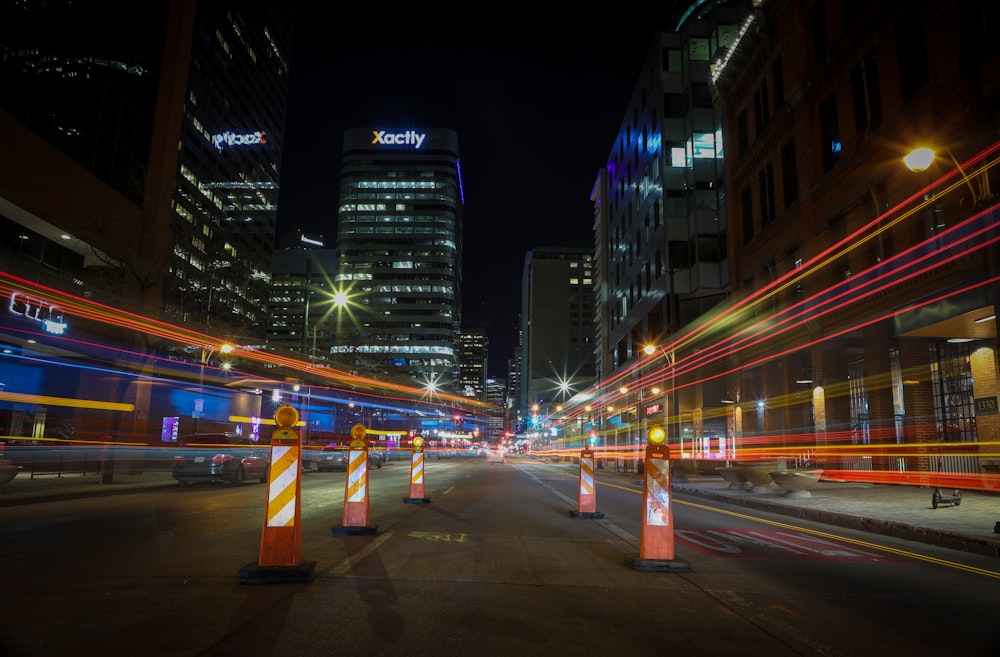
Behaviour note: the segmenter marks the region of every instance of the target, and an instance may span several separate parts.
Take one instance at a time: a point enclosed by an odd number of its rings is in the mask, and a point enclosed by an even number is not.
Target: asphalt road
[[[0,654],[36,657],[107,655],[391,655],[562,656],[640,654],[882,657],[886,653],[912,655],[997,655],[1000,645],[995,619],[1000,597],[995,559],[764,514],[760,520],[699,498],[673,497],[677,559],[690,565],[689,572],[645,572],[627,566],[626,556],[637,552],[643,519],[642,491],[626,479],[608,480],[597,491],[602,518],[574,518],[578,483],[574,468],[513,459],[502,465],[475,458],[427,462],[425,504],[409,504],[409,464],[396,462],[370,473],[371,534],[337,536],[344,520],[345,473],[304,472],[301,491],[302,562],[316,562],[311,579],[301,583],[241,584],[239,572],[259,557],[268,485],[201,486],[7,507],[0,516],[0,579],[9,590],[0,615]]]

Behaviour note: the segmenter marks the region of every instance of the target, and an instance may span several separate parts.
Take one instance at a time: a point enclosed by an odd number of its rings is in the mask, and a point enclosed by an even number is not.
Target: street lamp
[[[623,385],[619,388],[619,392],[622,396],[623,400],[623,406],[619,413],[620,424],[625,423],[626,427],[625,433],[626,439],[626,446],[632,442],[632,424],[629,414],[630,405],[628,396],[629,392],[629,388]],[[628,467],[624,457],[619,447],[616,433],[616,454],[619,458],[616,462],[620,467],[621,470],[628,471]]]
[[[970,191],[973,207],[981,207],[984,203],[993,199],[994,195],[991,191],[988,177],[985,170],[981,172],[978,192],[973,186],[972,181],[949,148],[945,147],[945,151]],[[903,161],[908,169],[916,173],[926,172],[936,158],[936,152],[930,147],[922,146],[912,150],[903,157]]]
[[[672,397],[676,404],[677,393],[675,383],[676,374],[673,366],[675,361],[675,353],[672,349],[669,353],[666,349],[649,344],[644,347],[643,352],[648,356],[652,356],[659,350],[665,359],[670,370],[669,375],[670,380],[669,387],[673,392],[671,397],[664,389],[663,394],[663,427],[667,434],[667,444],[669,444],[669,428],[671,425],[671,413],[672,409],[670,403]],[[679,434],[679,438],[680,442],[679,447],[683,455],[683,436]],[[659,389],[654,388],[652,392],[656,396],[661,392]]]
[[[195,404],[195,432],[198,432],[200,428],[200,420],[204,410],[204,387],[205,367],[212,355],[217,351],[226,354],[231,353],[234,348],[231,344],[223,343],[217,347],[213,346],[204,346],[200,348],[199,383],[199,396]]]
[[[740,405],[740,390],[736,387],[735,394],[721,400],[722,404],[730,406],[731,408],[727,424],[727,443],[725,451],[727,466],[731,465],[731,461],[735,459],[737,455],[736,450],[742,435],[742,409]]]
[[[210,327],[211,311],[213,293],[215,285],[215,271],[222,269],[227,269],[232,266],[232,262],[221,260],[215,260],[208,264],[209,273],[208,284],[208,295],[206,307],[205,323],[206,327]],[[220,283],[223,283],[221,287],[224,291],[225,287],[224,282],[220,275]]]

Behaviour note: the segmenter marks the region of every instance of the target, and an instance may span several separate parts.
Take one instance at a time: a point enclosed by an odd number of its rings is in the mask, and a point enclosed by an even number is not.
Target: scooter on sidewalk
[[[949,496],[945,496],[942,492],[940,486],[936,486],[932,494],[932,508],[937,509],[941,504],[955,506],[960,505],[962,498],[962,492],[958,489],[954,489],[953,494]],[[939,457],[938,466],[938,471],[943,473],[943,464]]]
[[[932,495],[932,508],[937,509],[941,504],[957,506],[960,505],[962,498],[962,492],[956,488],[951,496],[945,496],[941,491],[940,487],[936,487]]]

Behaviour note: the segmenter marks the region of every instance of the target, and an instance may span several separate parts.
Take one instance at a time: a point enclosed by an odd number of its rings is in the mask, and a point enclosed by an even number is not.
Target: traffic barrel
[[[332,528],[334,536],[377,534],[377,526],[370,526],[370,508],[368,482],[368,449],[365,437],[367,431],[363,424],[355,424],[351,430],[352,440],[350,444],[345,492],[342,526]]]
[[[423,447],[423,440],[420,436],[413,438],[412,445],[412,450],[410,474],[410,488],[408,497],[403,498],[404,503],[429,503],[431,498],[425,497],[424,474],[424,465],[425,461]]]
[[[604,518],[604,513],[596,511],[596,486],[594,454],[592,450],[585,449],[580,452],[579,469],[578,510],[569,512],[572,517],[595,519]]]
[[[638,554],[625,554],[625,563],[636,570],[664,572],[688,572],[692,569],[687,562],[675,559],[673,518],[670,493],[670,469],[669,450],[665,444],[666,434],[664,428],[656,426],[649,430],[644,462],[643,516],[640,531],[640,549]]]
[[[299,434],[292,428],[298,423],[298,411],[289,405],[282,405],[275,413],[275,422],[279,428],[272,433],[264,525],[262,534],[258,561],[247,565],[239,571],[240,583],[245,584],[302,582],[312,580],[316,561],[303,562],[301,555],[301,446]]]

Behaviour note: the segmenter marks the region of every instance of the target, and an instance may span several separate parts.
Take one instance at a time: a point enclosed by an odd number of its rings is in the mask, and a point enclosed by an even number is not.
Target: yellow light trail
[[[135,408],[133,404],[127,403],[106,402],[97,400],[55,397],[4,391],[0,393],[0,400],[43,405],[70,407],[129,412],[134,412]]]

